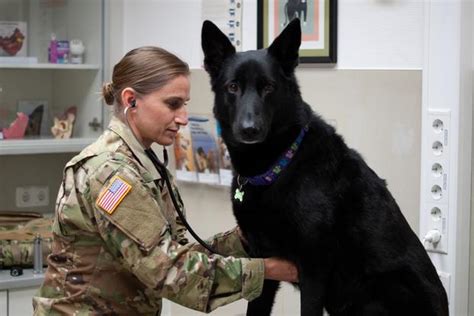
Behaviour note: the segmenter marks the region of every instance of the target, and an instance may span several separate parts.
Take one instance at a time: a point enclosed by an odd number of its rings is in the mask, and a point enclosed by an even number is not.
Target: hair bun
[[[102,88],[102,92],[105,102],[109,105],[113,105],[115,100],[113,85],[111,82],[107,82],[109,83],[104,83]]]

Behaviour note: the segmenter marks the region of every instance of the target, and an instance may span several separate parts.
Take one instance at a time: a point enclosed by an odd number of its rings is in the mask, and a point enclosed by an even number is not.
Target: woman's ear
[[[121,103],[123,107],[133,107],[137,97],[137,95],[134,89],[129,87],[125,88],[124,88],[121,93]]]

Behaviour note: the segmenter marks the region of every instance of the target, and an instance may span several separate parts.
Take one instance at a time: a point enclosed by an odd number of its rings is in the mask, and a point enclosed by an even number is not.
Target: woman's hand
[[[268,279],[280,281],[284,281],[294,283],[298,283],[298,271],[295,265],[289,261],[280,258],[273,257],[264,259],[264,263],[265,269],[264,275],[265,279]]]

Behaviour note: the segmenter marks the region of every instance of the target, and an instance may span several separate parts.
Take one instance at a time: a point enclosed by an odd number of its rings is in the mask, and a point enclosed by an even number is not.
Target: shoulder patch
[[[129,192],[131,190],[132,186],[124,180],[118,176],[114,176],[111,180],[109,186],[104,189],[99,195],[96,201],[96,205],[103,210],[109,214],[113,213],[117,207]]]

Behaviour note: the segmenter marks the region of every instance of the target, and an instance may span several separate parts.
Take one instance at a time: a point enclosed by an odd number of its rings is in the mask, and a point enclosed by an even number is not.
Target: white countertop
[[[34,274],[32,269],[23,269],[23,275],[14,277],[10,275],[10,269],[4,269],[0,271],[0,290],[14,289],[35,286],[39,287],[42,283],[44,278],[44,273],[38,274]]]

